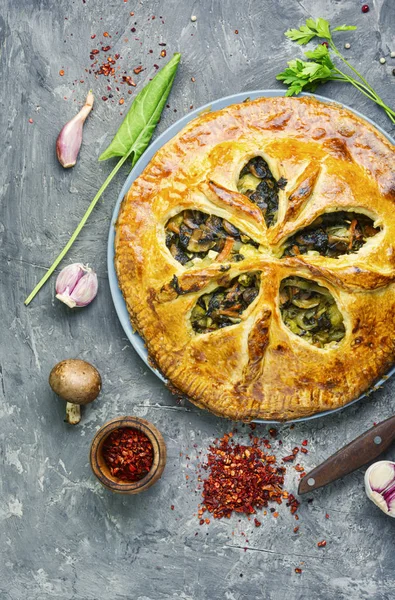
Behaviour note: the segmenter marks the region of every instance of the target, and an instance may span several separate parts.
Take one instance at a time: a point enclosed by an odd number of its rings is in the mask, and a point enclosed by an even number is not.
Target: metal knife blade
[[[298,494],[304,494],[324,486],[354,471],[377,458],[395,441],[395,415],[375,426],[338,451],[324,462],[318,466],[301,479],[299,485]]]

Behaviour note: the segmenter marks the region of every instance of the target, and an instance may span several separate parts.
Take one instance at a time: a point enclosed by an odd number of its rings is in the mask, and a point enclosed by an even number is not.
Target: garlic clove
[[[395,517],[395,480],[383,493],[382,495],[387,505],[388,511],[389,512],[391,516]]]
[[[60,273],[56,281],[56,298],[64,303],[71,308],[87,306],[97,296],[98,286],[98,281],[96,273],[89,267],[79,263],[75,263],[64,268]]]
[[[365,475],[365,487],[367,496],[371,500],[384,512],[391,517],[395,517],[395,463],[388,461],[380,461],[370,466]]]
[[[71,294],[70,293],[70,298],[74,301],[77,306],[82,307],[88,305],[96,297],[98,289],[98,281],[96,273],[95,274],[90,268],[83,277],[78,281]]]
[[[82,142],[82,135],[84,122],[92,109],[94,101],[94,97],[91,91],[89,91],[84,105],[77,115],[63,127],[56,141],[56,150],[58,159],[61,165],[65,168],[73,167],[76,163]]]

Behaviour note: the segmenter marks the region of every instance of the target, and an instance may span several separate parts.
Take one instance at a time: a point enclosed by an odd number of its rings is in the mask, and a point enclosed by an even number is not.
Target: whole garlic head
[[[371,500],[385,513],[389,516],[395,517],[395,463],[390,461],[379,461],[369,467],[365,474],[365,487],[367,496]]]

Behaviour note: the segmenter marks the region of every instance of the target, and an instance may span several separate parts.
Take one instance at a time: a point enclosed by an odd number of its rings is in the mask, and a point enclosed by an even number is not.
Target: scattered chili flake
[[[277,429],[273,428],[270,428],[269,430],[269,434],[272,438],[276,438],[276,437],[278,433]]]
[[[325,518],[328,519],[330,518],[330,515],[327,513],[326,512]]]
[[[191,81],[194,82],[196,81],[195,77],[191,77]]]
[[[60,77],[61,76],[64,76],[65,72],[62,68],[59,72]]]
[[[135,74],[139,74],[143,69],[143,67],[141,66],[139,66],[133,69],[133,70]]]
[[[293,462],[295,460],[296,456],[293,454],[282,458],[282,461],[285,462]]]
[[[306,439],[302,441],[302,446],[307,446],[308,444],[308,440]]]
[[[175,506],[173,505],[171,505],[171,510],[175,511],[174,510]]]
[[[30,117],[28,121],[31,125],[33,123],[33,119],[31,118]]]
[[[260,527],[262,523],[256,518],[254,518],[254,521],[255,527]]]
[[[104,96],[102,96],[102,100],[105,101],[109,100],[108,99],[108,97]]]
[[[99,54],[99,50],[97,49],[93,49],[92,51],[91,49],[91,54],[94,55],[95,55]]]
[[[96,38],[96,34],[92,34],[91,37],[91,39],[95,39]]]
[[[102,48],[101,48],[103,52],[108,52],[111,48],[112,47],[108,45],[106,46],[102,46]]]
[[[278,518],[279,514],[276,510],[273,514],[274,519],[275,518]]]
[[[295,532],[293,533],[297,533],[299,530],[299,526],[296,526],[293,531]]]
[[[139,481],[148,474],[152,466],[154,457],[152,444],[146,434],[136,429],[127,427],[123,427],[113,431],[107,438],[104,443],[102,452],[104,460],[110,470],[111,474],[121,480],[130,482]]]
[[[302,573],[302,569],[298,568],[295,568],[295,572],[296,574],[300,574]]]
[[[107,31],[103,33],[104,38],[105,37],[109,37],[109,33]]]
[[[318,542],[317,546],[321,548],[322,547],[326,547],[327,543],[325,540],[321,540],[323,541]]]
[[[125,104],[124,103],[124,98],[120,98],[119,103],[121,105]]]
[[[239,32],[237,29],[233,32],[236,34],[240,33]]]
[[[166,57],[166,53],[167,54],[165,49],[163,49],[160,53],[161,57]]]
[[[301,446],[300,450],[302,453],[307,454],[308,452],[308,450],[306,448],[302,447]]]

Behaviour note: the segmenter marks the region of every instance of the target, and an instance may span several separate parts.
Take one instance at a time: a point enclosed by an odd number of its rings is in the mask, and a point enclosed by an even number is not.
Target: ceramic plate
[[[119,288],[114,265],[114,253],[115,225],[122,200],[134,181],[142,172],[159,149],[181,131],[185,126],[202,112],[208,110],[217,111],[230,105],[242,102],[248,98],[252,100],[263,97],[285,96],[285,90],[258,90],[250,92],[245,92],[225,97],[196,109],[177,121],[158,137],[154,141],[148,148],[136,164],[128,176],[119,195],[112,217],[108,241],[107,259],[110,289],[117,314],[123,328],[130,342],[138,354],[148,367],[164,382],[166,381],[162,374],[151,366],[148,360],[148,354],[143,339],[132,329],[125,301]],[[295,420],[294,422],[315,419],[342,410],[366,396],[366,392],[359,397],[343,407]],[[370,123],[388,139],[395,146],[395,140],[384,130],[367,117],[345,105],[337,103]],[[307,96],[311,96],[323,102],[333,103],[333,100],[314,94],[300,94]],[[384,379],[380,380],[375,386],[379,386],[395,372],[395,365]],[[277,421],[256,421],[268,423],[277,423]]]

